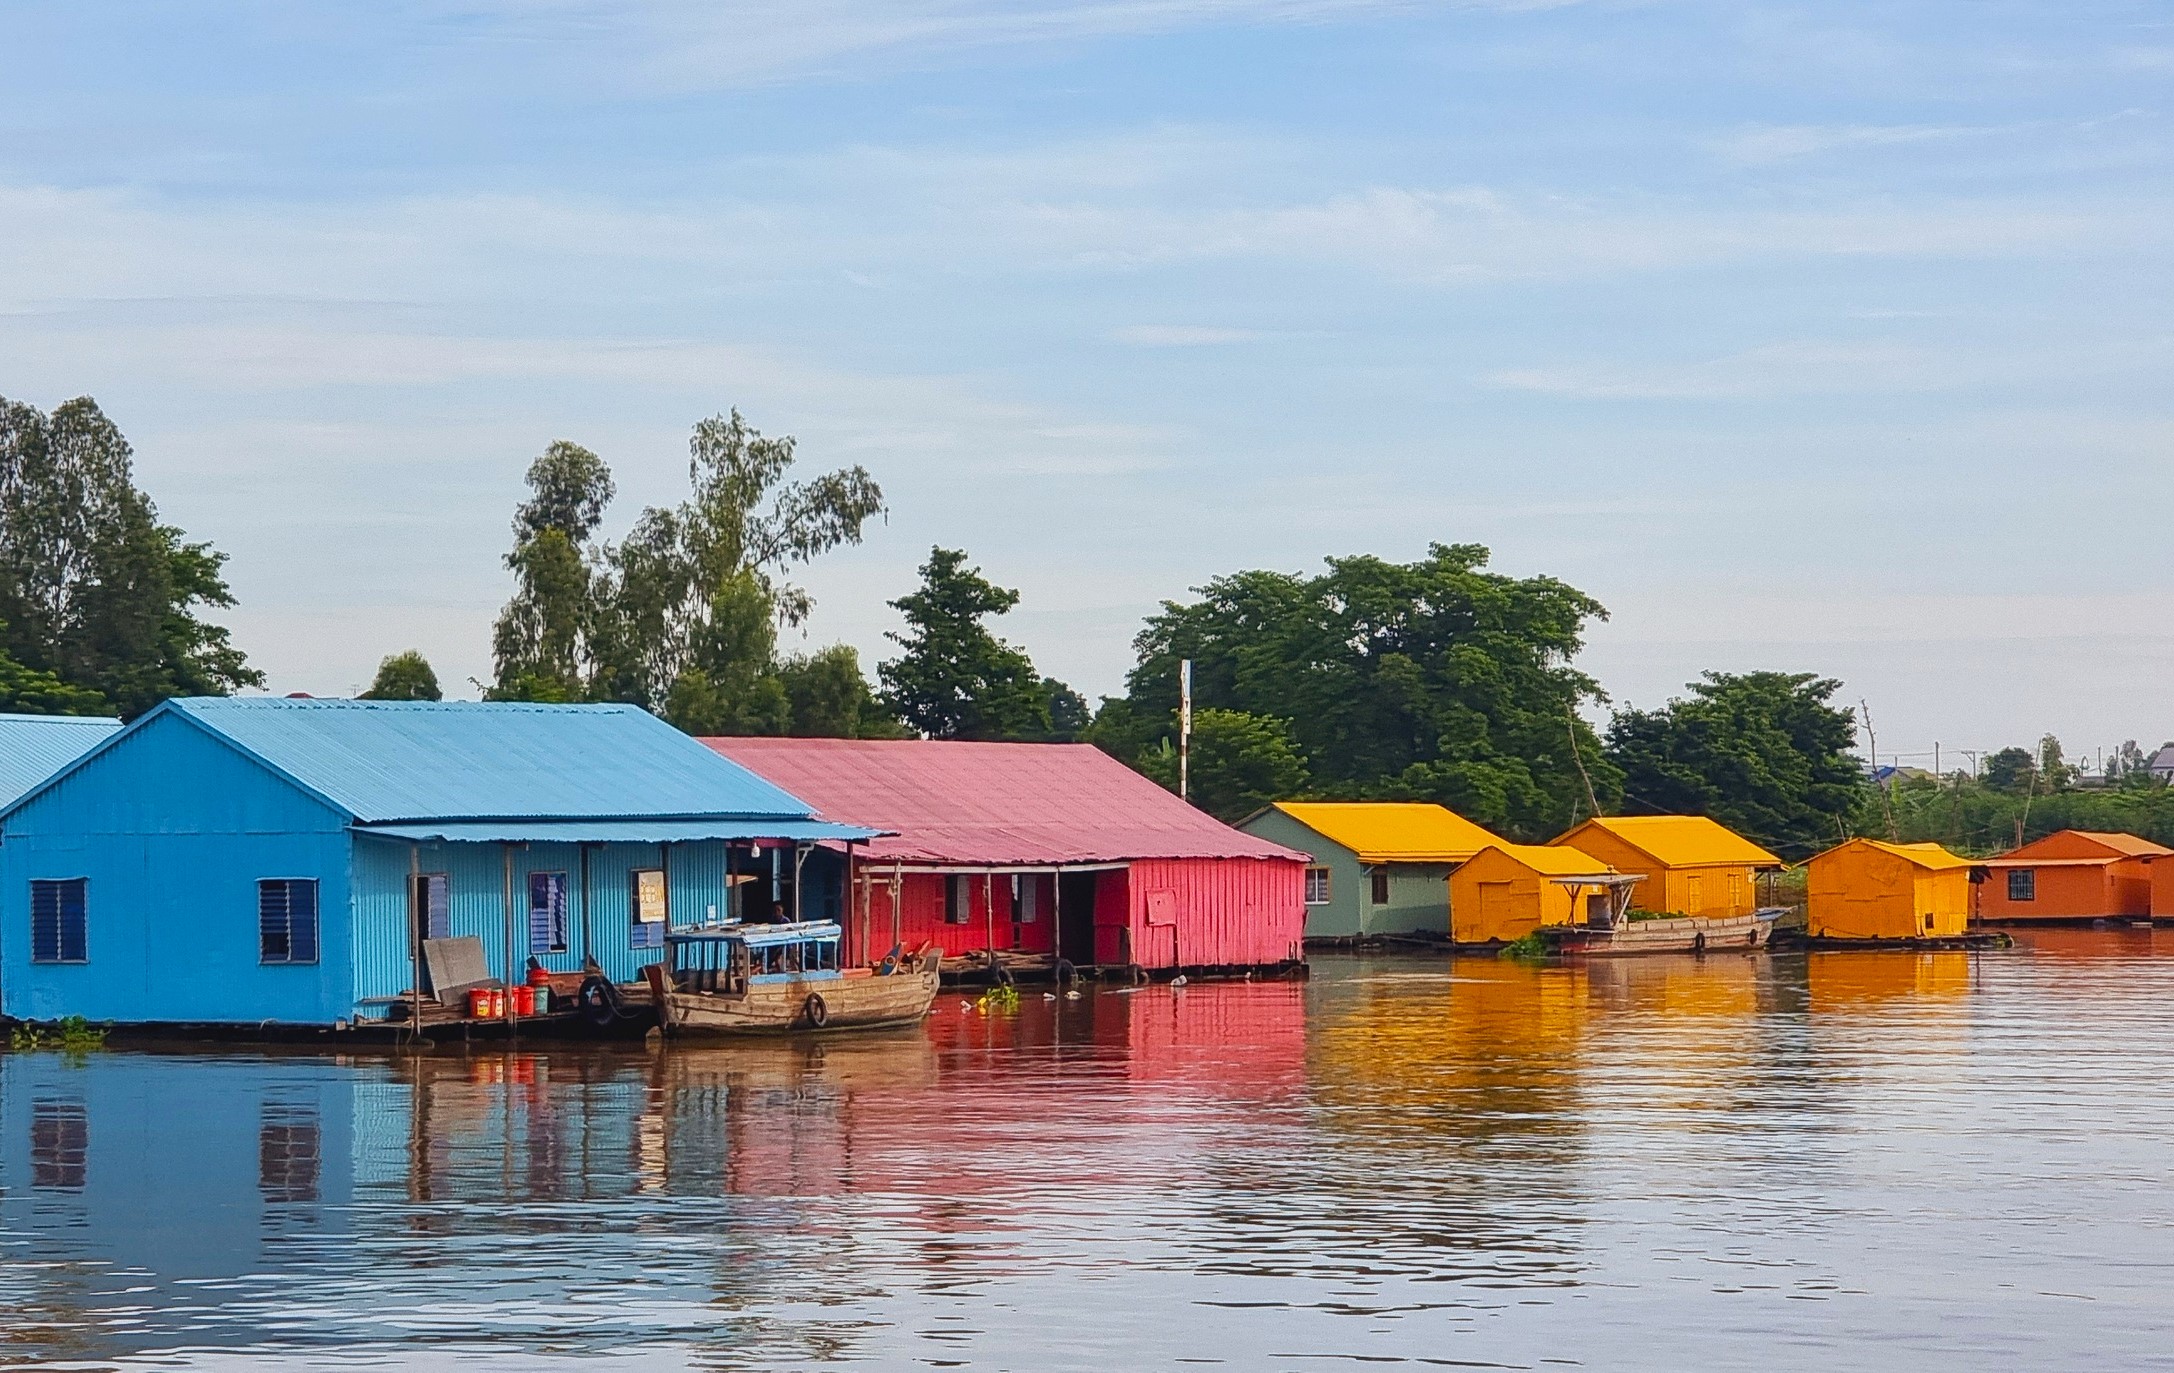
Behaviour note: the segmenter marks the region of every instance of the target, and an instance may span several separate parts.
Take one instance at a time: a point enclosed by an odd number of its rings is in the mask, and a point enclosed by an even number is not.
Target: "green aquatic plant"
[[[13,1051],[32,1052],[50,1049],[67,1054],[83,1054],[104,1048],[108,1030],[104,1027],[94,1025],[82,1016],[72,1016],[44,1025],[27,1022],[17,1024],[10,1030],[9,1045]]]
[[[1498,957],[1522,961],[1538,961],[1546,958],[1551,952],[1550,946],[1539,930],[1535,929],[1501,947],[1497,952]]]
[[[1016,1013],[1020,1004],[1020,997],[1016,986],[1002,985],[988,989],[975,1003],[977,1011],[984,1016],[994,1013]]]

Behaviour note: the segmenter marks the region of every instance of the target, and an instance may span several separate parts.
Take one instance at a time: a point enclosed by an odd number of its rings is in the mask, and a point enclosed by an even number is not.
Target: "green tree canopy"
[[[1853,753],[1855,722],[1851,712],[1829,704],[1841,683],[1806,673],[1755,672],[1746,674],[1707,673],[1681,697],[1654,711],[1625,710],[1615,716],[1608,733],[1607,758],[1621,772],[1625,808],[1633,813],[1707,815],[1788,858],[1802,858],[1839,840],[1866,793],[1862,769]]]
[[[789,734],[802,737],[854,738],[902,738],[904,731],[875,695],[862,671],[857,650],[841,643],[809,654],[788,656],[780,662],[778,673],[790,710]]]
[[[222,628],[201,618],[199,612],[235,604],[221,572],[225,556],[160,522],[153,502],[133,483],[132,448],[91,398],[68,400],[48,415],[27,404],[0,399],[0,622],[0,653],[34,676],[58,680],[73,691],[57,697],[45,686],[25,689],[50,701],[67,700],[133,717],[170,696],[224,694],[263,682]]]
[[[1171,734],[1180,659],[1194,660],[1196,705],[1290,722],[1290,736],[1317,789],[1350,798],[1436,800],[1480,823],[1532,838],[1551,836],[1587,810],[1574,741],[1603,799],[1612,795],[1618,779],[1576,706],[1602,697],[1597,683],[1570,666],[1587,623],[1606,614],[1593,598],[1551,577],[1514,578],[1487,571],[1488,550],[1476,545],[1434,545],[1425,559],[1403,565],[1368,556],[1330,559],[1327,572],[1311,577],[1268,571],[1241,572],[1206,584],[1191,603],[1167,602],[1135,640],[1137,659],[1124,701],[1104,703],[1095,739],[1135,764]]]
[[[1235,822],[1277,800],[1291,799],[1307,790],[1310,774],[1286,721],[1242,712],[1209,708],[1195,711],[1190,746],[1188,794],[1194,805],[1227,822]],[[1138,769],[1173,792],[1179,789],[1179,755],[1171,736],[1164,736],[1138,759]]]
[[[515,511],[515,547],[506,560],[517,581],[493,638],[498,680],[490,694],[498,699],[617,700],[641,704],[693,733],[784,734],[795,720],[777,654],[777,629],[804,621],[813,601],[784,574],[825,551],[860,540],[865,522],[883,512],[881,491],[863,467],[845,468],[804,481],[787,481],[797,447],[791,436],[765,437],[735,411],[698,422],[690,440],[690,497],[676,506],[645,509],[621,544],[600,543],[596,532],[615,492],[610,470],[594,453],[566,441],[552,444],[528,471],[530,498]]]
[[[908,629],[887,636],[902,647],[903,653],[878,665],[886,704],[904,725],[930,738],[1041,740],[1075,737],[1086,713],[1083,699],[1062,684],[1041,676],[1023,651],[994,636],[984,621],[1010,611],[1019,601],[1018,591],[997,586],[968,564],[965,552],[937,547],[920,570],[921,587],[889,604],[904,613]]]
[[[382,658],[370,688],[361,694],[362,699],[409,701],[442,701],[442,690],[434,669],[419,651],[410,650]]]
[[[1983,781],[1985,786],[1997,791],[2020,793],[2035,783],[2037,763],[2030,750],[2019,747],[2006,747],[1992,752],[1985,756],[1983,767]]]

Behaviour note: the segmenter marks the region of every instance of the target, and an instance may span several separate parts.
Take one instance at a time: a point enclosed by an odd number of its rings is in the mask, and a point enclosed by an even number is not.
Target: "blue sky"
[[[615,529],[682,487],[686,429],[726,406],[800,440],[807,464],[866,463],[894,504],[866,545],[810,568],[814,641],[850,640],[872,659],[931,543],[961,546],[1026,600],[1004,631],[1089,695],[1117,690],[1141,616],[1216,573],[1362,551],[1413,558],[1431,541],[1488,543],[1502,571],[1563,576],[1611,608],[1584,661],[1621,702],[1655,705],[1704,668],[1817,670],[1871,702],[1884,751],[1990,747],[2055,730],[2073,749],[2174,737],[2174,587],[2157,514],[2174,502],[2174,330],[2169,318],[2174,12],[2146,3],[1366,3],[1362,0],[870,0],[761,9],[705,3],[14,4],[0,108],[0,393],[44,405],[93,393],[136,442],[141,477],[170,517],[231,553],[238,639],[282,690],[348,691],[390,650],[420,646],[449,680],[485,675],[509,517],[527,461],[556,437],[595,447],[621,478]]]

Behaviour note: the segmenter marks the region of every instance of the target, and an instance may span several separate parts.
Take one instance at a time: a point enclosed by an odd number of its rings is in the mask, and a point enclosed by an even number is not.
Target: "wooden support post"
[[[515,985],[514,970],[514,933],[515,929],[512,864],[512,842],[502,842],[504,945],[504,969],[503,982],[507,992],[505,999],[505,1018],[510,1021],[515,1019],[516,1013],[512,989]]]
[[[420,842],[410,842],[410,859],[408,915],[408,938],[410,953],[410,1005],[411,1035],[419,1036],[421,1028],[420,949],[427,917],[427,897],[421,889],[420,872]]]

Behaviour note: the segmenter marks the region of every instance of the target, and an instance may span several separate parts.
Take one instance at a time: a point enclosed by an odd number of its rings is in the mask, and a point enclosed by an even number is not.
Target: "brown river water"
[[[2174,931],[2037,932],[2001,953],[1761,955],[1537,967],[1477,958],[1320,957],[1310,984],[1208,984],[1052,999],[1029,987],[1016,1013],[984,1014],[950,993],[924,1030],[752,1047],[331,1057],[256,1053],[0,1053],[0,1367],[1140,1370],[1144,1368],[2087,1369],[2174,1367]]]

